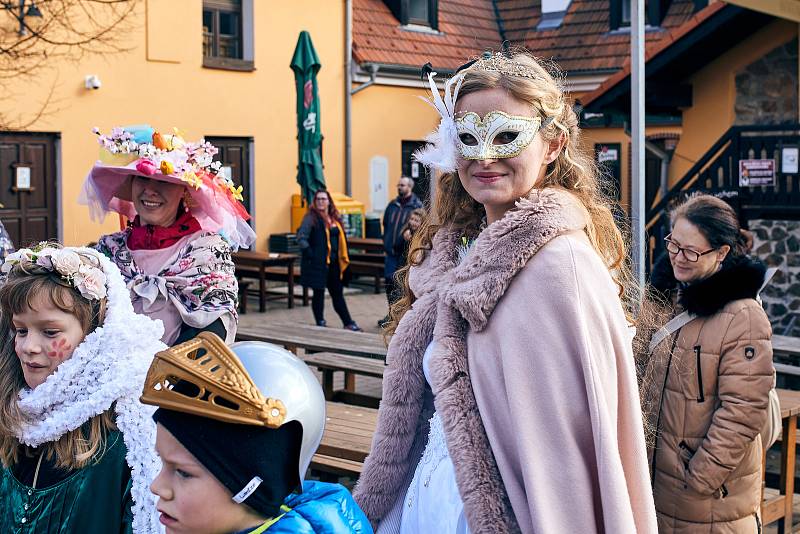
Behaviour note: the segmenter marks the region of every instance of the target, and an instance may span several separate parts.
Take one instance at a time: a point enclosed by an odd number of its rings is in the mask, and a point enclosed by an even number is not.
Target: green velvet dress
[[[118,430],[109,434],[105,451],[96,462],[70,474],[63,480],[49,487],[33,489],[19,482],[10,469],[1,469],[0,474],[0,533],[62,534],[95,533],[132,533],[131,492],[131,473],[125,459],[126,451],[122,435]]]

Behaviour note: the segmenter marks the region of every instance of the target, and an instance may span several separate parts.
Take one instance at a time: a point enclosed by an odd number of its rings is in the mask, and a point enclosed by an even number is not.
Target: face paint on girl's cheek
[[[63,337],[52,342],[49,347],[47,352],[47,356],[54,359],[65,359],[72,347],[67,341],[67,340]]]

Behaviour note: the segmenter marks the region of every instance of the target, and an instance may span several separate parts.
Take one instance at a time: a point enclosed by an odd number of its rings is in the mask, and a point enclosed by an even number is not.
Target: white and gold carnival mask
[[[474,112],[467,112],[462,116],[455,119],[458,138],[457,144],[462,157],[467,160],[480,160],[509,158],[517,156],[533,141],[542,124],[541,118],[509,115],[501,111],[490,111],[482,118]]]

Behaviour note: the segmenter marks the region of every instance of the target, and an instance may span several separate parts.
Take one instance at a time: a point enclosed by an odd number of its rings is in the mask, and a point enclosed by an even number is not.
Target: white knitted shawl
[[[155,424],[151,416],[155,409],[138,402],[148,369],[155,353],[167,347],[160,340],[163,333],[163,323],[134,313],[127,287],[117,267],[104,256],[91,249],[79,249],[79,251],[98,255],[107,280],[107,310],[103,325],[85,337],[69,359],[60,364],[54,373],[35,389],[24,388],[19,395],[19,406],[30,422],[20,429],[17,437],[21,442],[33,447],[56,440],[66,433],[80,427],[90,419],[110,409],[115,402],[116,424],[122,433],[127,450],[126,459],[132,474],[133,520],[133,533],[148,534],[164,531],[157,518],[155,498],[148,489],[160,468],[160,461],[155,452]]]

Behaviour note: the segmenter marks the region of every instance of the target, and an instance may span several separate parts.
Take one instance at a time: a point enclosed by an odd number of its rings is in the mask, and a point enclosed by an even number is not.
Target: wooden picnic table
[[[800,338],[787,336],[773,335],[772,338],[773,358],[780,361],[774,361],[774,367],[779,374],[779,385],[784,384],[783,379],[780,375],[785,375],[800,376]]]
[[[800,338],[796,337],[777,335],[772,335],[773,356],[782,356],[796,358],[800,358]]]
[[[355,376],[358,375],[382,379],[385,367],[384,362],[373,358],[324,352],[304,355],[303,359],[307,365],[317,368],[322,374],[322,386],[326,400],[375,408],[379,406],[380,398],[358,393],[355,390]],[[343,390],[334,391],[334,372],[344,372],[345,377]]]
[[[347,238],[349,248],[361,249],[369,253],[384,253],[384,244],[382,239],[376,238]]]
[[[288,291],[287,296],[288,308],[294,308],[294,265],[299,256],[292,254],[280,254],[263,252],[240,250],[232,254],[233,261],[237,268],[237,275],[249,276],[251,274],[244,269],[252,268],[256,274],[259,281],[259,311],[263,313],[266,309],[267,291],[266,287],[267,273],[267,269],[271,267],[286,267],[287,271]]]
[[[766,525],[779,520],[777,533],[792,532],[793,506],[795,471],[797,417],[800,412],[800,391],[778,389],[777,391],[780,402],[782,422],[781,461],[779,495],[762,501],[762,524]]]
[[[237,330],[237,340],[247,340],[262,341],[281,345],[294,352],[299,348],[303,348],[307,353],[318,352],[329,352],[381,359],[385,359],[387,351],[382,335],[362,332],[354,332],[339,328],[328,328],[296,323],[271,323],[247,324],[240,323]]]
[[[326,425],[320,446],[317,452],[321,455],[363,463],[370,451],[372,439],[377,423],[377,409],[359,407],[332,402],[326,402]]]

